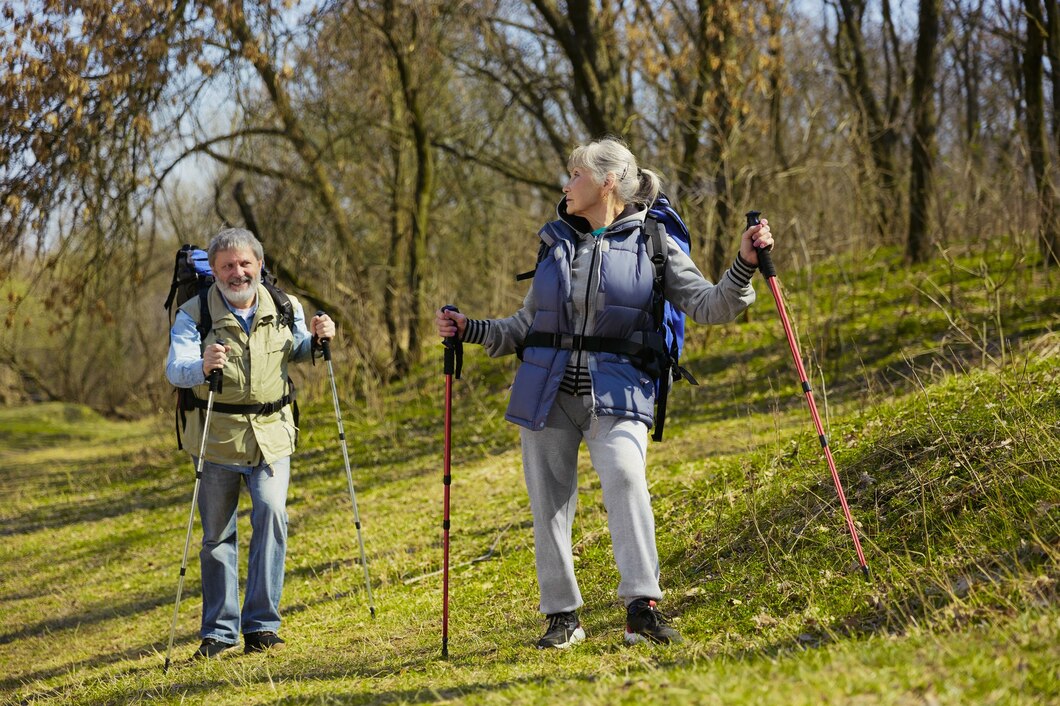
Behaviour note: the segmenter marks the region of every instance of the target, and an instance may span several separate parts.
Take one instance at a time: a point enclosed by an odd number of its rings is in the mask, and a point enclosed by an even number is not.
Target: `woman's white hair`
[[[614,194],[623,204],[636,203],[651,205],[655,200],[661,188],[661,181],[658,175],[649,170],[639,168],[635,157],[626,145],[617,138],[608,136],[578,147],[573,150],[568,160],[568,171],[578,168],[587,169],[595,182],[600,185],[605,184],[609,176],[614,177]]]

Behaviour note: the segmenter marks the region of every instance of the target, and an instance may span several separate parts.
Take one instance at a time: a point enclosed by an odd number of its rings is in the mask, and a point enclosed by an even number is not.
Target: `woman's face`
[[[591,172],[583,167],[574,167],[570,172],[570,178],[563,188],[563,192],[566,196],[566,207],[569,214],[583,216],[601,203],[604,191],[602,186],[594,182]]]

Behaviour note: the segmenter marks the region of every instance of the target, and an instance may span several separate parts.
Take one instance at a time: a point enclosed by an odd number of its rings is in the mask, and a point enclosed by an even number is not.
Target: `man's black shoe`
[[[269,631],[247,633],[244,635],[245,653],[264,652],[270,650],[278,650],[283,649],[285,641],[278,636],[275,632]]]
[[[678,631],[669,624],[669,619],[657,609],[655,601],[641,598],[633,601],[627,608],[627,620],[624,638],[626,643],[633,644],[647,641],[663,644],[677,643],[682,642],[682,638]]]
[[[236,646],[235,644],[222,642],[214,638],[208,638],[203,639],[198,649],[193,656],[197,658],[213,658],[219,656],[225,651]]]
[[[548,626],[545,634],[536,644],[537,649],[545,649],[552,648],[565,649],[585,639],[585,633],[580,624],[576,612],[571,611],[548,615]]]

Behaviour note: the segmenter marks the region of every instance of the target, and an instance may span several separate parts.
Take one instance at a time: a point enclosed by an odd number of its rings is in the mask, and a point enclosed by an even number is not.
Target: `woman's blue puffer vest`
[[[597,247],[598,266],[594,265],[588,296],[598,302],[594,330],[583,332],[588,335],[628,339],[634,332],[655,330],[651,312],[653,269],[642,234],[642,223],[632,222],[628,227],[605,233]],[[546,256],[538,263],[533,286],[537,310],[529,332],[583,334],[573,330],[571,298],[571,271],[578,235],[568,223],[558,220],[546,224],[538,234],[549,247]],[[654,421],[654,381],[632,364],[627,356],[606,352],[589,352],[588,356],[595,414],[618,416],[640,420],[650,427]],[[529,346],[524,351],[513,385],[506,420],[532,430],[542,429],[562,381],[572,350]]]

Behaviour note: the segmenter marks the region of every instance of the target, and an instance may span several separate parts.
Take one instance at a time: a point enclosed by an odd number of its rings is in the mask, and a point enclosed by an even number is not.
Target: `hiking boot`
[[[680,643],[683,639],[677,630],[670,625],[669,618],[658,610],[655,601],[641,598],[633,601],[627,608],[627,620],[624,638],[626,643],[633,644],[648,641],[661,644]]]
[[[565,649],[585,639],[585,633],[581,626],[576,612],[571,611],[552,614],[548,615],[548,626],[545,634],[536,644],[537,649],[545,649],[552,648]]]
[[[244,650],[245,654],[284,649],[285,641],[278,636],[275,632],[269,631],[246,633],[244,636],[245,649]]]
[[[200,645],[193,656],[196,658],[212,658],[220,656],[223,652],[237,645],[223,642],[213,638],[208,637],[203,639]]]

